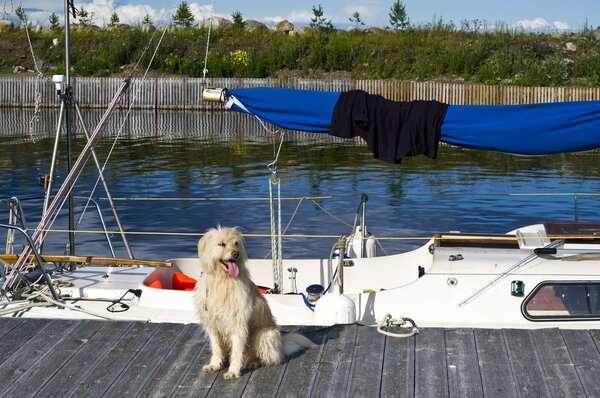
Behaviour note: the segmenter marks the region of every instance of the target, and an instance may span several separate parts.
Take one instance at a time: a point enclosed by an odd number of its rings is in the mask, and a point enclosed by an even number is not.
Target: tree
[[[59,18],[57,14],[53,12],[49,17],[50,29],[54,31],[60,30],[60,22]]]
[[[143,26],[144,25],[152,25],[153,23],[153,22],[149,14],[147,12],[142,21]]]
[[[331,20],[327,20],[324,16],[324,12],[322,7],[319,3],[318,7],[313,5],[312,10],[314,16],[315,17],[311,18],[309,26],[314,29],[321,31],[322,30],[333,30],[333,25]]]
[[[95,13],[91,12],[86,11],[82,5],[79,10],[77,12],[77,16],[79,20],[79,25],[82,27],[88,27],[92,26],[93,22],[94,14]]]
[[[116,26],[120,21],[120,19],[117,13],[114,11],[111,15],[108,25],[111,28]]]
[[[359,30],[358,29],[362,26],[365,26],[365,23],[361,20],[360,15],[358,11],[355,11],[349,19],[349,21],[355,25],[355,29]]]
[[[390,9],[389,17],[389,21],[392,28],[396,30],[400,30],[408,28],[410,24],[406,11],[405,6],[400,0],[396,0],[392,5]]]
[[[24,9],[20,4],[15,10],[15,14],[19,20],[19,21],[24,22],[25,22],[26,18],[26,13]]]
[[[243,28],[245,24],[242,13],[238,10],[236,10],[231,14],[234,28],[242,29]]]
[[[194,21],[194,17],[190,9],[189,5],[186,1],[182,1],[176,10],[176,11],[172,18],[173,24],[178,27],[183,28],[188,28],[192,26]]]

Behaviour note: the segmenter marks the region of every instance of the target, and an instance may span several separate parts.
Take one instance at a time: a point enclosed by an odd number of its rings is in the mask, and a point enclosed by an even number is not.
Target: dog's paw
[[[261,365],[261,364],[259,360],[253,360],[247,362],[245,368],[250,369],[256,369],[260,367]]]
[[[224,379],[228,379],[227,380],[231,379],[235,379],[240,377],[241,376],[241,372],[239,371],[229,371],[224,374]]]
[[[213,373],[218,371],[223,368],[221,367],[223,366],[213,364],[210,364],[203,366],[202,370],[207,373]]]

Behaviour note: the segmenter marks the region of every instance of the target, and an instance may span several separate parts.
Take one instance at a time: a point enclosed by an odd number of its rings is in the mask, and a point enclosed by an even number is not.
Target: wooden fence
[[[515,104],[574,101],[600,100],[600,88],[566,87],[539,87],[493,86],[465,83],[423,82],[388,80],[332,80],[310,79],[259,79],[215,78],[207,80],[208,87],[242,88],[249,87],[281,87],[327,91],[342,91],[354,89],[360,89],[395,100],[436,100],[451,104]],[[171,109],[176,110],[199,109],[216,109],[218,105],[203,102],[201,79],[182,77],[134,79],[128,94],[124,99],[121,108],[132,106],[133,109]],[[42,107],[55,107],[60,104],[54,87],[49,78],[38,78],[31,76],[0,76],[0,107],[34,107],[38,96],[38,105]],[[104,108],[109,103],[122,80],[118,78],[73,77],[71,82],[74,93],[81,107],[92,108]]]

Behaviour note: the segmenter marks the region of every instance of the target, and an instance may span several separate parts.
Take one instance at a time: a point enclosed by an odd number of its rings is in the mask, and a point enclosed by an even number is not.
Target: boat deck
[[[373,328],[353,325],[324,328],[284,328],[302,332],[321,347],[299,353],[281,365],[244,372],[240,379],[232,381],[224,380],[221,374],[204,374],[200,368],[208,361],[210,351],[207,341],[197,325],[155,324],[140,322],[75,321],[10,318],[0,318],[0,383],[3,396],[56,396],[141,396],[145,397],[184,396],[247,397],[270,396],[392,397],[409,396],[433,397],[518,396],[600,396],[600,330],[573,330],[543,329],[539,330],[457,329],[427,328],[414,337],[401,339],[383,336]]]

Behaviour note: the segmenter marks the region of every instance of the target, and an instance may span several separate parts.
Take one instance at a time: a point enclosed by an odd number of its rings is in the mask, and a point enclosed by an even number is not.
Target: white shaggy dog
[[[285,354],[289,354],[303,347],[310,348],[316,346],[309,339],[297,334],[288,334],[282,337],[272,315],[266,299],[260,294],[257,287],[251,280],[245,265],[247,259],[240,230],[236,228],[220,228],[208,230],[198,244],[198,251],[203,274],[196,285],[194,299],[198,319],[209,337],[212,353],[209,363],[202,368],[206,372],[217,372],[229,361],[229,369],[224,375],[225,379],[239,378],[242,368],[255,368],[261,365],[273,365],[281,363]]]

